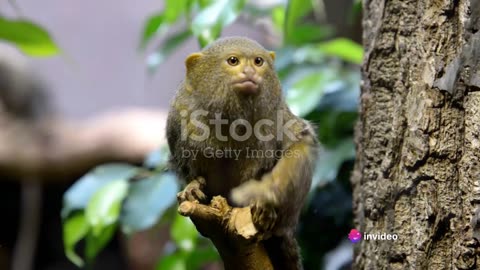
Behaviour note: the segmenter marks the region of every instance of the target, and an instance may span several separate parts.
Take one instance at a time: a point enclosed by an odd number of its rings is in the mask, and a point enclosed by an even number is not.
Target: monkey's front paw
[[[194,180],[193,180],[185,187],[183,191],[177,193],[177,200],[180,205],[183,201],[188,201],[193,202],[195,201],[200,202],[205,202],[207,199],[207,197],[203,191],[202,191],[206,183],[204,177],[200,177]]]
[[[253,223],[258,230],[262,232],[267,232],[272,231],[276,224],[277,218],[277,214],[275,208],[270,204],[266,204],[256,203],[251,206],[251,210],[252,218]]]

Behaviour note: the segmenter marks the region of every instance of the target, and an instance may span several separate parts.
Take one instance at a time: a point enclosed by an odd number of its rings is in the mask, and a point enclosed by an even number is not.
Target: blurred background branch
[[[106,113],[85,121],[69,121],[55,118],[36,123],[23,121],[0,114],[0,125],[3,129],[0,133],[0,172],[14,178],[27,179],[34,177],[41,181],[52,182],[78,175],[99,164],[116,161],[137,164],[141,164],[146,156],[165,142],[164,135],[166,116],[164,112],[144,109],[126,109],[122,111]]]

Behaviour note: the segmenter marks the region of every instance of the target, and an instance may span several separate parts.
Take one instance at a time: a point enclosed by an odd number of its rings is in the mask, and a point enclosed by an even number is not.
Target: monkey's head
[[[232,97],[238,99],[270,99],[270,102],[276,103],[275,101],[281,97],[281,89],[280,84],[274,69],[274,65],[275,53],[267,50],[255,41],[242,37],[229,37],[218,40],[210,45],[200,52],[193,53],[186,58],[187,78],[187,83],[191,90],[212,98],[210,103],[214,102],[215,97],[226,99],[232,99]]]

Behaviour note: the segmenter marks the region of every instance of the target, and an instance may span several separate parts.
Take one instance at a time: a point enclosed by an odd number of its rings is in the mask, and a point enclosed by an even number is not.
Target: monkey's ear
[[[275,61],[275,58],[276,56],[274,51],[270,51],[269,53],[273,61],[274,59]]]
[[[203,56],[203,54],[199,52],[198,52],[190,54],[186,59],[185,62],[187,69],[190,69],[197,61],[197,60]]]

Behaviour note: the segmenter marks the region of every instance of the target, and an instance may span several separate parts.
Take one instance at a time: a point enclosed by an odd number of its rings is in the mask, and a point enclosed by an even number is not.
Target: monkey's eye
[[[232,66],[234,66],[238,65],[240,61],[239,60],[237,57],[233,56],[232,56],[227,59],[227,63]]]
[[[260,57],[256,57],[254,61],[255,65],[258,66],[262,66],[264,62],[264,59]]]

